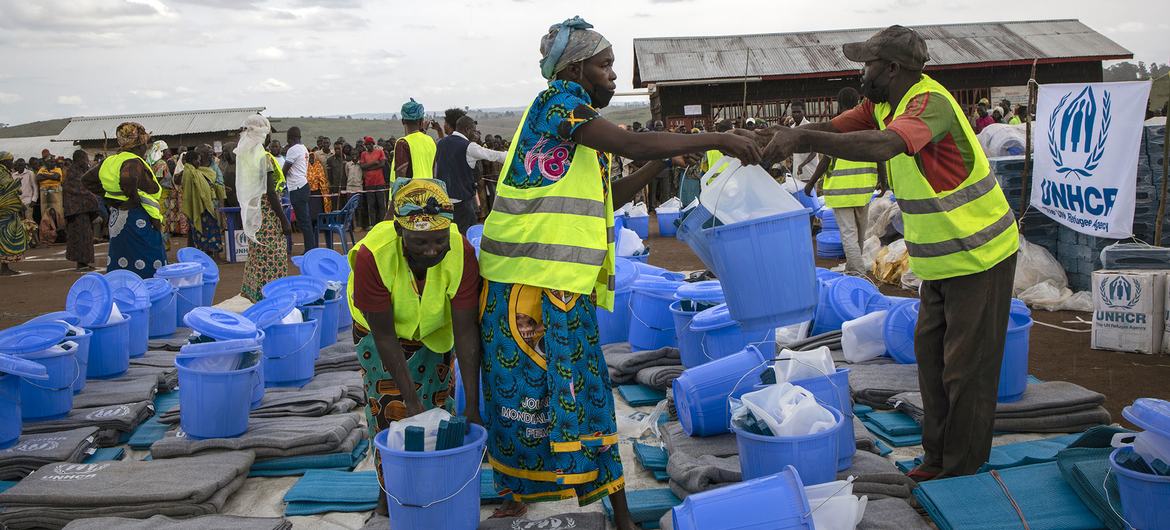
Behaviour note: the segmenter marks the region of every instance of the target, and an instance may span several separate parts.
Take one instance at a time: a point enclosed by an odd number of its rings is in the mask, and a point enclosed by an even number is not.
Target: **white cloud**
[[[57,96],[57,104],[62,105],[78,106],[83,104],[83,99],[79,96],[75,95],[63,96]]]
[[[280,60],[285,58],[286,54],[282,49],[272,46],[256,49],[252,56],[252,60],[258,60],[262,61],[271,60]]]
[[[1131,33],[1142,32],[1150,29],[1144,22],[1138,21],[1128,21],[1108,28],[1104,31],[1111,33]]]
[[[175,94],[193,94],[197,92],[190,88],[183,86],[178,86],[174,87]]]
[[[18,102],[23,99],[19,94],[15,94],[3,92],[0,92],[0,104],[9,104]]]
[[[254,85],[248,89],[252,92],[263,93],[273,93],[286,92],[292,90],[292,87],[283,81],[273,78],[268,78],[256,85]]]
[[[168,97],[169,93],[161,90],[151,90],[130,90],[131,96],[140,97],[151,99],[162,99]]]

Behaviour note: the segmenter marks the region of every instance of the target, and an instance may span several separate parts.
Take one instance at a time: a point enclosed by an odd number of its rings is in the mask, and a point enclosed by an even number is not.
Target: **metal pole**
[[[1170,146],[1165,133],[1166,129],[1166,125],[1170,125],[1170,119],[1167,119],[1168,123],[1164,124],[1163,141],[1162,178],[1162,184],[1156,223],[1155,240],[1153,243],[1156,246],[1162,246],[1162,232],[1165,210],[1165,204],[1167,199],[1168,183],[1170,172]]]
[[[1035,108],[1037,96],[1036,70],[1038,60],[1034,58],[1028,83],[1029,94],[1028,115],[1024,116],[1026,127],[1026,140],[1024,166],[1021,185],[1021,192],[1020,209],[1018,221],[1022,224],[1024,215],[1030,202],[1030,182],[1031,178],[1033,146],[1032,137],[1032,121],[1029,115],[1035,112]]]

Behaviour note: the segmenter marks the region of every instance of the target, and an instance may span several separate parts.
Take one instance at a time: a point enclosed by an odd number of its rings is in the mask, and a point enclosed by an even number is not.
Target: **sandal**
[[[926,470],[924,465],[919,465],[907,473],[906,476],[918,482],[923,482],[935,479],[940,474],[937,472],[931,472]]]
[[[512,503],[508,503],[495,510],[489,519],[520,517],[524,516],[527,512],[528,508],[526,504],[517,502]]]

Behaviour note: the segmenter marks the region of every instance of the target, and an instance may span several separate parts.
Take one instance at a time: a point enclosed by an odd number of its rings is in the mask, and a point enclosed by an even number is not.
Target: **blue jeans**
[[[296,219],[297,228],[302,234],[305,252],[318,247],[317,234],[313,226],[313,222],[310,212],[310,197],[311,191],[309,186],[307,185],[289,192],[290,200]]]

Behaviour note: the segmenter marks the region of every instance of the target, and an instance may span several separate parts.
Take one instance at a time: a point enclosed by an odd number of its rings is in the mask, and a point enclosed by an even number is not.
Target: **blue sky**
[[[322,115],[396,111],[409,96],[436,110],[452,106],[497,107],[524,105],[543,84],[537,68],[539,39],[549,25],[577,14],[594,24],[615,46],[619,89],[631,89],[633,37],[781,32],[862,27],[1035,19],[1076,18],[1134,52],[1138,61],[1170,63],[1170,1],[1138,0],[1093,1],[1030,2],[986,0],[980,2],[901,0],[788,2],[716,0],[607,0],[580,2],[525,0],[403,2],[347,0],[0,0],[0,123],[18,123],[56,117],[262,105],[274,116]]]

